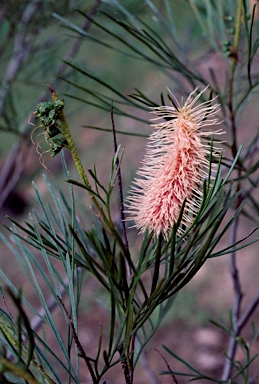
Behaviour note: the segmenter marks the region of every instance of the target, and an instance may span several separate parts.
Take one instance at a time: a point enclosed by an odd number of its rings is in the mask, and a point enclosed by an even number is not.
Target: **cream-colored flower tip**
[[[154,125],[155,131],[150,135],[146,150],[146,154],[141,167],[137,173],[140,177],[135,179],[128,198],[127,220],[134,220],[136,228],[142,233],[147,229],[157,235],[162,233],[164,238],[168,239],[172,230],[173,224],[178,220],[183,201],[187,199],[181,223],[189,227],[198,211],[202,200],[202,184],[207,175],[210,164],[208,160],[211,150],[211,137],[224,133],[220,130],[209,131],[204,128],[221,123],[215,116],[219,111],[219,104],[211,105],[215,99],[194,106],[202,94],[209,87],[207,87],[196,96],[197,88],[189,95],[183,107],[175,100],[176,109],[174,105],[157,107],[151,112],[158,116],[155,120],[163,119],[165,121]],[[217,155],[219,149],[212,148],[212,155]]]

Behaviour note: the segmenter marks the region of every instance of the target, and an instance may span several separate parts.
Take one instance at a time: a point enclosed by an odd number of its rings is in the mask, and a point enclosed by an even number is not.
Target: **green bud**
[[[64,106],[65,105],[64,100],[57,99],[59,100],[54,101],[54,108],[59,111],[63,110]]]

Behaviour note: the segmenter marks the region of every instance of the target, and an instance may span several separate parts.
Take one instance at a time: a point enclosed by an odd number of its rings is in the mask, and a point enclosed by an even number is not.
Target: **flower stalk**
[[[87,186],[85,187],[91,188],[90,184],[86,175],[81,161],[75,144],[68,125],[63,109],[59,111],[58,116],[59,120],[61,124],[61,130],[67,141],[67,146],[70,151],[80,178],[81,178],[82,182]],[[53,101],[58,101],[58,97],[56,93],[53,88],[52,88],[48,85],[49,89],[50,89]],[[91,196],[92,199],[95,196]]]

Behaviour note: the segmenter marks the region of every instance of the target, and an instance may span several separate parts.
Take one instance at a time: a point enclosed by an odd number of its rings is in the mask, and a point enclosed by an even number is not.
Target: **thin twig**
[[[235,112],[233,104],[234,89],[234,85],[235,73],[238,62],[238,50],[239,46],[240,34],[242,18],[242,13],[243,5],[242,0],[238,0],[235,28],[234,42],[233,49],[233,53],[231,67],[230,77],[229,81],[228,100],[228,105],[230,113],[231,128],[232,134],[232,146],[231,146],[233,158],[235,158],[238,150],[236,130]],[[240,159],[238,157],[237,163],[241,168],[243,167]]]
[[[226,355],[227,356],[225,362],[222,375],[222,381],[226,381],[230,378],[233,366],[233,361],[237,347],[237,343],[236,338],[239,334],[238,323],[240,315],[241,304],[242,300],[242,293],[241,284],[239,276],[239,272],[237,268],[236,261],[236,251],[233,251],[230,255],[230,271],[233,282],[235,296],[235,300],[232,313],[232,318],[234,335],[231,336],[228,345]],[[230,239],[230,244],[234,244],[236,241],[238,224],[239,220],[239,215],[235,221],[232,228]]]
[[[233,364],[232,361],[234,357],[237,345],[236,338],[239,335],[249,319],[259,304],[259,290],[258,290],[254,298],[243,313],[239,318],[236,324],[236,328],[234,336],[230,338],[227,349],[227,354],[226,352],[227,358],[224,367],[222,377],[222,381],[226,381],[230,378]]]
[[[233,362],[235,355],[237,347],[237,338],[240,334],[243,328],[254,311],[259,304],[259,290],[256,294],[254,298],[247,308],[242,314],[240,313],[243,296],[241,282],[237,266],[236,259],[236,251],[233,251],[230,255],[230,272],[232,277],[234,289],[235,299],[232,314],[233,329],[234,333],[230,338],[227,348],[225,364],[224,364],[222,376],[222,381],[227,381],[231,376],[233,366]],[[230,244],[234,244],[237,240],[237,231],[239,223],[240,217],[239,215],[235,221],[232,228],[230,239]],[[242,198],[241,196],[237,203],[237,210],[241,202]],[[240,178],[241,172],[239,169],[238,174]],[[240,181],[237,188],[240,189]]]
[[[254,298],[243,313],[240,317],[237,324],[237,327],[239,331],[240,332],[245,325],[252,314],[259,304],[259,290],[258,290]]]
[[[78,52],[81,46],[84,36],[80,35],[79,35],[72,46],[70,50],[64,58],[64,61],[69,61],[69,60],[74,58]],[[101,3],[101,0],[96,0],[95,3],[88,13],[88,17],[93,17],[96,13]],[[63,62],[60,66],[56,73],[56,76],[61,76],[65,71],[68,65]],[[81,28],[85,32],[89,30],[91,24],[90,20],[87,19]]]
[[[57,296],[60,303],[65,312],[68,321],[71,328],[73,337],[76,345],[77,346],[81,356],[84,360],[85,361],[90,373],[93,380],[93,383],[96,384],[98,383],[98,381],[91,365],[90,361],[85,352],[81,344],[77,335],[73,321],[66,308],[63,302],[61,297]]]
[[[230,255],[230,271],[233,283],[235,299],[234,300],[234,304],[232,312],[232,316],[233,330],[234,334],[230,337],[227,349],[226,357],[222,375],[222,381],[227,381],[231,376],[233,365],[233,361],[237,347],[237,342],[236,337],[240,334],[240,329],[238,325],[240,317],[241,305],[243,296],[242,289],[236,258],[236,252],[234,249]],[[233,159],[236,155],[238,146],[237,141],[237,131],[235,111],[233,105],[235,72],[238,62],[238,54],[243,8],[243,4],[242,0],[238,0],[237,8],[233,51],[232,62],[229,83],[228,104],[230,115],[232,138],[232,144],[231,146]],[[230,244],[236,243],[237,239],[237,233],[239,222],[239,215],[233,225],[230,237]],[[238,159],[238,164],[240,167],[238,170],[238,178],[241,178],[243,165],[240,159]],[[238,209],[242,201],[242,197],[239,197],[236,207]],[[241,190],[241,182],[240,179],[237,185],[237,190]]]
[[[233,313],[234,326],[237,327],[237,322],[240,316],[241,303],[242,301],[243,296],[240,278],[239,271],[237,267],[236,255],[236,251],[233,251],[230,256],[230,272],[233,280],[235,296],[235,301]],[[237,240],[237,231],[239,223],[240,216],[238,216],[235,221],[232,228],[232,231],[230,239],[231,244],[235,244]]]
[[[173,380],[173,382],[174,384],[178,384],[178,382],[172,370],[167,361],[160,351],[156,349],[155,349],[160,355],[164,361],[168,369]]]

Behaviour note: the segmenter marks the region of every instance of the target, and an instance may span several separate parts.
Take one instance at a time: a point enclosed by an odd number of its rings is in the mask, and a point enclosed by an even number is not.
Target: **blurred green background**
[[[115,1],[36,1],[25,1],[0,2],[0,77],[2,85],[0,92],[0,152],[1,172],[0,176],[1,196],[1,221],[6,224],[5,213],[22,220],[34,206],[35,199],[30,180],[35,180],[42,194],[49,198],[41,174],[46,171],[49,178],[62,189],[66,189],[59,155],[53,159],[46,158],[47,171],[40,166],[35,148],[31,142],[31,133],[34,127],[27,122],[36,123],[32,115],[38,102],[51,99],[47,84],[52,85],[59,97],[65,100],[65,112],[86,169],[91,168],[95,162],[100,177],[104,182],[108,179],[111,160],[113,155],[113,141],[111,133],[84,127],[92,126],[111,130],[111,100],[114,104],[116,129],[133,135],[117,134],[117,141],[126,147],[122,167],[123,185],[126,192],[145,151],[146,140],[144,136],[152,132],[150,108],[130,97],[138,89],[147,97],[148,102],[161,103],[161,93],[166,97],[167,87],[177,96],[185,96],[191,90],[191,85],[177,69],[169,69],[167,64],[148,47],[129,34],[125,35],[121,26],[115,24],[106,14],[123,22],[127,19],[124,13],[114,6],[120,4]],[[208,328],[208,319],[223,316],[232,301],[231,291],[232,287],[227,271],[227,260],[210,260],[204,270],[179,296],[165,320],[164,326],[149,347],[148,354],[157,374],[165,367],[153,349],[166,342],[170,349],[176,345],[176,353],[184,353],[186,358],[200,365],[201,369],[217,374],[222,366],[225,343],[219,331],[209,330],[212,341],[209,345],[202,343],[202,335],[195,333]],[[207,27],[208,34],[204,33],[188,0],[152,1],[125,0],[121,3],[136,22],[148,31],[152,27],[152,33],[167,44],[182,64],[211,81],[215,74],[223,90],[229,67],[228,59],[222,54],[223,42],[231,38],[232,21],[225,19],[213,20],[213,14],[207,15],[211,22],[217,23],[217,28]],[[246,270],[258,271],[254,245],[242,273],[244,281],[250,281]],[[94,287],[88,297],[81,315],[90,315],[97,308]],[[16,279],[17,271],[5,264],[9,254],[3,246],[1,263],[10,275],[10,279]],[[146,60],[124,44],[119,38],[125,39],[131,46],[144,52],[151,60]],[[225,1],[225,9],[235,11],[235,1]],[[203,354],[213,356],[211,364],[197,357]],[[196,1],[202,14],[208,11],[204,2]],[[64,151],[73,176],[74,171],[69,154]],[[251,135],[256,133],[252,123],[256,118],[250,115]],[[85,18],[84,14],[90,14],[100,26]],[[245,140],[247,133],[240,129],[240,141]],[[159,20],[160,14],[168,21],[168,25],[163,25],[163,19]],[[78,205],[87,205],[89,201],[81,200]],[[114,213],[118,207],[118,202],[114,200]],[[182,345],[177,339],[181,333],[183,341]],[[160,381],[166,383],[171,381],[165,378]],[[101,27],[109,29],[110,33],[105,32]],[[251,225],[246,220],[243,227]],[[253,95],[254,100],[258,100],[258,95]],[[16,282],[23,283],[19,276]],[[204,86],[202,81],[196,83]],[[133,134],[145,135],[139,137]]]

